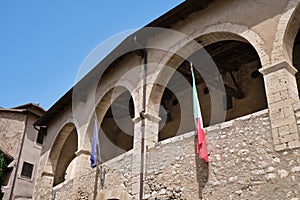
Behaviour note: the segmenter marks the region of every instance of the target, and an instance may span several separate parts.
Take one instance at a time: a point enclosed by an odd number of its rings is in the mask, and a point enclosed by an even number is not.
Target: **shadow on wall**
[[[198,157],[197,152],[197,137],[195,137],[194,143],[196,167],[196,176],[198,183],[199,199],[202,199],[202,191],[204,188],[208,180],[209,172],[209,163],[204,161],[204,160]]]

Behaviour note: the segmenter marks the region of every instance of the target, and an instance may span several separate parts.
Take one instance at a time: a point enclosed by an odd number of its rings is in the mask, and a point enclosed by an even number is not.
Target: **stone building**
[[[300,198],[300,151],[299,122],[300,110],[299,91],[300,45],[300,0],[227,0],[190,0],[184,2],[128,37],[102,60],[69,91],[50,108],[34,125],[47,129],[39,165],[34,195],[35,199],[214,199],[286,199],[295,200]],[[207,144],[210,155],[208,164],[202,161],[196,155],[196,141],[192,107],[190,63],[194,68],[199,99],[205,127]],[[98,124],[101,167],[91,168],[89,159],[95,120]]]
[[[3,200],[14,199],[32,199],[35,179],[37,174],[39,159],[43,141],[42,132],[38,132],[33,126],[34,122],[38,120],[45,112],[43,108],[35,104],[30,103],[13,108],[8,109],[0,108],[0,151],[7,157],[9,162],[7,170],[5,172],[5,177],[4,184],[0,190],[4,193]]]

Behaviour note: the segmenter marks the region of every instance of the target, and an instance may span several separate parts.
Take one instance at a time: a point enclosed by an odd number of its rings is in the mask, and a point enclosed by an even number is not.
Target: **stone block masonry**
[[[160,144],[150,151],[148,157],[148,171],[145,183],[145,192],[146,198],[164,197],[166,199],[197,199],[201,198],[206,199],[290,199],[299,197],[300,193],[299,187],[300,177],[300,173],[296,172],[300,165],[300,149],[277,152],[269,143],[272,139],[270,121],[266,110],[260,112],[218,125],[209,127],[206,132],[210,154],[210,161],[208,167],[203,163],[199,162],[195,156],[195,142],[194,137],[186,138],[179,136],[177,141],[173,138],[169,143]]]
[[[200,161],[195,154],[195,135],[191,133],[184,134],[158,143],[151,148],[147,149],[147,157],[144,187],[144,199],[183,199],[187,200],[196,199],[295,199],[300,197],[300,149],[296,148],[278,152],[270,143],[272,139],[272,129],[267,109],[250,115],[207,128],[206,132],[210,156],[208,165]],[[107,172],[105,177],[104,188],[101,189],[99,180],[97,186],[97,199],[107,199],[112,198],[131,199],[134,174],[132,172],[133,151],[130,151],[103,164]],[[51,199],[55,193],[55,199],[93,199],[95,178],[95,170],[91,168],[90,172],[61,185],[56,186],[52,193],[46,194],[40,199]]]
[[[241,118],[233,121],[231,126],[220,130],[220,139],[212,150],[210,160],[210,168],[209,179],[203,191],[203,195],[205,199],[288,199],[299,197],[300,193],[299,185],[300,179],[300,174],[295,172],[300,164],[300,150],[296,149],[277,152],[273,146],[268,142],[272,140],[272,134],[270,120],[267,113],[263,111],[258,113]],[[210,132],[208,131],[208,137]]]
[[[286,62],[281,62],[273,66],[261,69],[260,71],[264,76],[264,78],[268,103],[270,118],[272,130],[272,135],[274,146],[276,151],[280,151],[288,149],[296,148],[300,147],[300,139],[296,122],[296,117],[294,113],[294,109],[293,105],[299,101],[297,86],[296,80],[294,75],[297,71],[294,67],[290,65]]]

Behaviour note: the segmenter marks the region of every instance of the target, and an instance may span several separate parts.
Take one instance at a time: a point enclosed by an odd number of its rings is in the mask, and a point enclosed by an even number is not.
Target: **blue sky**
[[[72,87],[75,81],[77,72],[81,64],[92,49],[102,42],[114,35],[131,29],[140,28],[152,21],[161,15],[182,2],[184,0],[153,0],[149,1],[133,0],[126,1],[122,0],[117,1],[113,0],[107,1],[91,0],[87,1],[71,0],[53,0],[49,1],[35,0],[17,1],[0,1],[0,107],[8,108],[31,102],[39,104],[46,109],[50,108],[60,97]]]

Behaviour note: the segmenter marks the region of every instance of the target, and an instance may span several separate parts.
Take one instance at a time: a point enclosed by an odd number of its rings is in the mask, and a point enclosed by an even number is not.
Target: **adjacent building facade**
[[[3,200],[13,199],[33,199],[33,194],[34,184],[37,173],[38,164],[43,141],[43,137],[33,126],[33,125],[45,111],[40,106],[31,103],[9,109],[0,108],[0,151],[7,157],[10,162],[5,172],[5,176],[4,183],[0,191],[4,193]]]
[[[299,96],[300,80],[297,72],[300,67],[300,0],[243,0],[190,0],[183,3],[128,37],[47,111],[34,125],[47,130],[40,159],[34,191],[34,199],[230,199],[300,199],[300,144],[299,127],[300,105]],[[205,163],[196,156],[196,138],[192,107],[191,78],[190,65],[195,71],[198,94],[206,132],[206,137],[209,153],[209,162]],[[92,146],[92,135],[98,131],[101,160],[97,168],[90,168],[90,154]],[[97,130],[93,129],[96,122]]]

